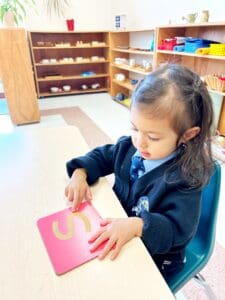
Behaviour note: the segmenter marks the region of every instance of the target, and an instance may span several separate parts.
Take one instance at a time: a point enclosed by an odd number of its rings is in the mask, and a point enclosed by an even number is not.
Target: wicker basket
[[[210,44],[209,53],[210,55],[214,55],[225,56],[225,44]]]
[[[212,75],[208,75],[204,77],[206,83],[209,88],[215,90],[222,92],[224,92],[225,90],[225,80],[220,79],[220,76]]]

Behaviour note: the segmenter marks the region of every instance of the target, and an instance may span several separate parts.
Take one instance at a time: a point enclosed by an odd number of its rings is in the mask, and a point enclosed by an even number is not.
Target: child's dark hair
[[[200,127],[200,133],[195,137],[184,144],[178,146],[178,154],[176,162],[173,167],[177,166],[181,168],[181,174],[183,178],[188,184],[190,188],[200,188],[207,183],[211,175],[213,163],[212,159],[210,138],[211,134],[211,129],[213,122],[213,113],[212,102],[207,89],[199,76],[187,68],[176,64],[167,64],[148,75],[139,85],[133,94],[131,108],[135,105],[145,104],[149,105],[151,117],[163,117],[168,116],[171,118],[172,126],[180,138],[187,129],[196,126]]]

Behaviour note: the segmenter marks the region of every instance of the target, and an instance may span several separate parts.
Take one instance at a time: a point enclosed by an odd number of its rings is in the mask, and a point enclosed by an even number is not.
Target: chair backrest
[[[194,238],[189,245],[193,248],[193,252],[194,251],[200,255],[204,254],[205,259],[206,261],[206,256],[211,256],[213,249],[215,241],[216,227],[217,215],[219,200],[220,191],[221,173],[221,167],[216,161],[214,164],[214,170],[209,182],[207,186],[204,187],[202,194],[201,214],[197,231]],[[197,241],[197,247],[195,246]]]
[[[216,226],[217,215],[219,200],[220,191],[221,173],[221,167],[216,161],[214,165],[214,170],[209,182],[207,186],[203,190],[202,197],[202,201],[201,214],[197,231],[194,237],[190,242],[186,248],[186,254],[187,260],[184,268],[177,273],[168,278],[168,284],[170,288],[173,292],[177,292],[187,282],[202,270],[207,263],[212,253],[214,246],[215,242]]]

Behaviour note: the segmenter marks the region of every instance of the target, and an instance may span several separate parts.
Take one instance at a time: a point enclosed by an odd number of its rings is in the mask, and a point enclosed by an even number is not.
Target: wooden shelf
[[[188,23],[174,24],[162,25],[158,27],[164,29],[171,28],[183,28],[200,27],[210,27],[225,26],[225,22],[201,22],[197,23],[198,22],[194,23]]]
[[[208,55],[201,55],[193,53],[185,52],[172,51],[166,50],[158,50],[155,52],[163,54],[175,55],[186,56],[200,58],[216,60],[221,60],[225,61],[225,56]]]
[[[108,48],[110,47],[106,45],[104,46],[78,46],[80,47],[76,46],[67,46],[63,47],[63,46],[58,47],[52,46],[44,47],[46,46],[42,47],[33,47],[34,50],[46,50],[51,49],[51,50],[70,49],[87,49],[102,48]]]
[[[225,96],[225,92],[221,92],[216,90],[213,90],[208,88],[208,91],[212,93],[219,94],[217,95]]]
[[[130,72],[138,73],[139,74],[144,75],[148,75],[151,71],[148,72],[140,70],[141,69],[136,68],[132,68],[126,65],[120,64],[116,64],[112,63],[111,66],[121,69],[126,70]]]
[[[35,66],[40,66],[42,67],[47,66],[45,67],[53,66],[70,65],[76,65],[80,64],[78,65],[89,64],[94,64],[109,63],[109,60],[98,60],[100,61],[95,61],[73,62],[65,62],[49,63],[45,63],[47,64],[41,63],[35,63]]]
[[[151,51],[147,51],[143,50],[144,51],[139,50],[125,49],[117,48],[113,48],[112,51],[125,53],[134,54],[145,55],[149,56],[153,56],[154,54],[155,53]]]
[[[134,91],[136,86],[137,85],[132,85],[128,80],[124,81],[119,81],[115,79],[114,78],[112,82],[117,84],[118,85],[123,87],[131,91]]]
[[[107,77],[110,75],[108,74],[94,74],[96,75],[84,76],[78,75],[68,76],[64,76],[56,78],[57,77],[49,78],[37,78],[38,82],[49,81],[62,81],[69,80],[80,79],[85,80],[91,78],[96,78]]]
[[[155,32],[155,28],[136,29],[132,29],[132,28],[128,30],[126,29],[115,29],[110,31],[111,34],[115,34],[126,33],[130,34],[131,33],[138,33],[151,32]]]
[[[72,90],[68,92],[58,92],[54,93],[50,92],[41,93],[40,96],[40,97],[53,96],[67,95],[72,94],[70,95],[74,94],[78,94],[95,93],[104,92],[108,92],[108,88],[98,88],[100,89],[96,89],[80,90]]]

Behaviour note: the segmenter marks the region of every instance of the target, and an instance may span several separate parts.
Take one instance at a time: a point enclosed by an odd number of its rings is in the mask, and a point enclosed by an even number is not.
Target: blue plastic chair
[[[218,206],[219,200],[220,191],[221,173],[221,167],[216,161],[215,164],[214,171],[211,177],[209,184],[203,189],[202,200],[202,204],[200,220],[197,231],[193,239],[191,240],[186,249],[186,262],[183,269],[177,273],[169,277],[167,281],[169,286],[173,293],[178,292],[190,279],[195,278],[199,284],[205,288],[205,292],[211,299],[215,299],[213,292],[207,284],[203,276],[198,273],[205,267],[205,266],[209,260],[213,251],[215,243],[216,226]]]

